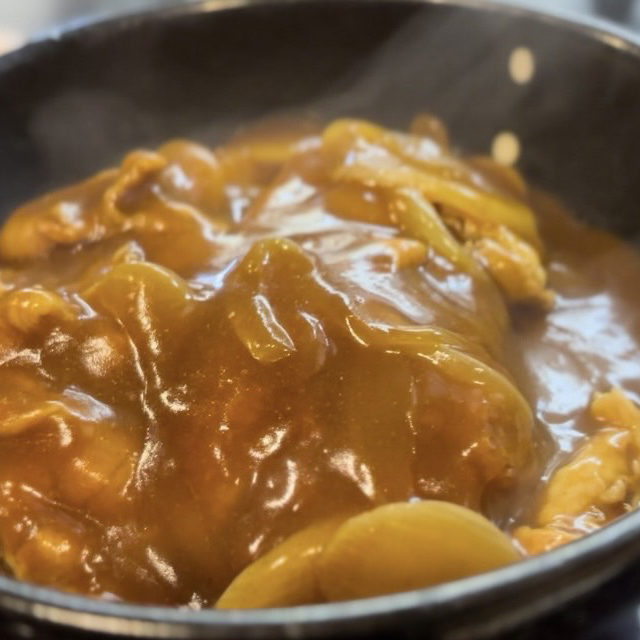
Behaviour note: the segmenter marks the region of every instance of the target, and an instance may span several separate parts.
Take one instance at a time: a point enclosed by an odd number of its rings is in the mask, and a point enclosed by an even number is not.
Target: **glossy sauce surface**
[[[530,521],[546,477],[598,427],[587,411],[594,392],[619,387],[640,400],[640,332],[633,286],[640,262],[621,242],[573,222],[548,199],[530,194],[519,176],[484,159],[460,160],[449,151],[438,124],[427,118],[416,121],[414,135],[397,134],[358,121],[338,121],[322,131],[305,122],[258,128],[213,151],[186,141],[171,142],[155,152],[133,152],[120,167],[24,206],[6,224],[0,238],[0,554],[16,577],[80,593],[138,602],[211,606],[239,571],[290,536],[322,519],[351,516],[390,502],[433,499],[451,501],[485,513],[504,528]],[[533,209],[541,211],[540,230]]]

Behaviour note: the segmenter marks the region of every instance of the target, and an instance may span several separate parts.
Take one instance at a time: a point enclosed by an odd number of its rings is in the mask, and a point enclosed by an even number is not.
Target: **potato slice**
[[[357,599],[421,588],[477,574],[516,562],[520,556],[508,537],[481,515],[464,507],[441,501],[388,504],[349,519],[335,533],[318,562],[318,578],[321,590],[328,601],[339,601]]]
[[[291,536],[278,546],[249,566],[235,578],[217,602],[216,607],[222,609],[235,609],[281,607],[322,602],[322,598],[317,582],[316,563],[326,544],[343,520],[339,518],[319,522]]]

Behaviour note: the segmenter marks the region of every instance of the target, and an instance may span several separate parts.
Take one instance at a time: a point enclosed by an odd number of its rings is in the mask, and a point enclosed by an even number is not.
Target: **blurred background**
[[[182,0],[0,0],[0,39],[5,47],[14,46],[20,38],[27,38],[55,26],[62,25],[71,21],[110,15],[123,12],[131,12],[150,7],[176,4]],[[640,30],[640,0],[502,0],[514,4],[521,4],[565,12],[588,13],[601,15],[635,29]]]

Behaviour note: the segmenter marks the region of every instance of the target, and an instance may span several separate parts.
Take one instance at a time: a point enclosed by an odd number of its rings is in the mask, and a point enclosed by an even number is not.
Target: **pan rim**
[[[640,556],[640,513],[639,509],[622,517],[601,530],[557,549],[496,571],[425,589],[351,602],[264,610],[224,611],[212,609],[196,611],[164,606],[148,606],[117,603],[73,595],[0,576],[0,610],[59,625],[92,631],[141,637],[247,637],[247,633],[261,626],[265,636],[278,632],[287,637],[312,636],[322,632],[327,625],[336,625],[340,630],[365,622],[370,627],[401,615],[424,614],[428,611],[454,611],[469,603],[477,605],[507,596],[522,582],[528,582],[542,590],[556,579],[561,582],[563,575],[592,566],[609,553],[607,569],[595,578],[583,574],[583,579],[541,598],[525,612],[514,611],[511,617],[498,623],[502,629],[533,617],[584,593],[617,573],[633,558]],[[547,24],[552,28],[575,32],[640,60],[640,35],[598,18],[572,15],[558,10],[544,11],[528,6],[513,6],[494,0],[191,0],[171,7],[150,9],[100,20],[84,19],[44,32],[21,49],[0,57],[0,85],[4,73],[40,55],[59,41],[100,30],[111,33],[153,21],[166,20],[192,14],[248,9],[255,6],[317,4],[370,4],[439,5],[521,17]],[[496,621],[485,622],[485,633],[491,633]]]

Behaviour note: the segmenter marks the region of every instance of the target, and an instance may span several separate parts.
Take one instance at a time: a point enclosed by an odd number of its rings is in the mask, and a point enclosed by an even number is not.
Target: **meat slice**
[[[640,411],[621,389],[614,389],[606,393],[596,394],[590,408],[591,414],[601,425],[600,429],[587,440],[571,460],[557,470],[551,478],[536,518],[535,527],[522,526],[515,531],[515,537],[528,552],[535,553],[548,550],[598,528],[637,505],[640,489]]]

